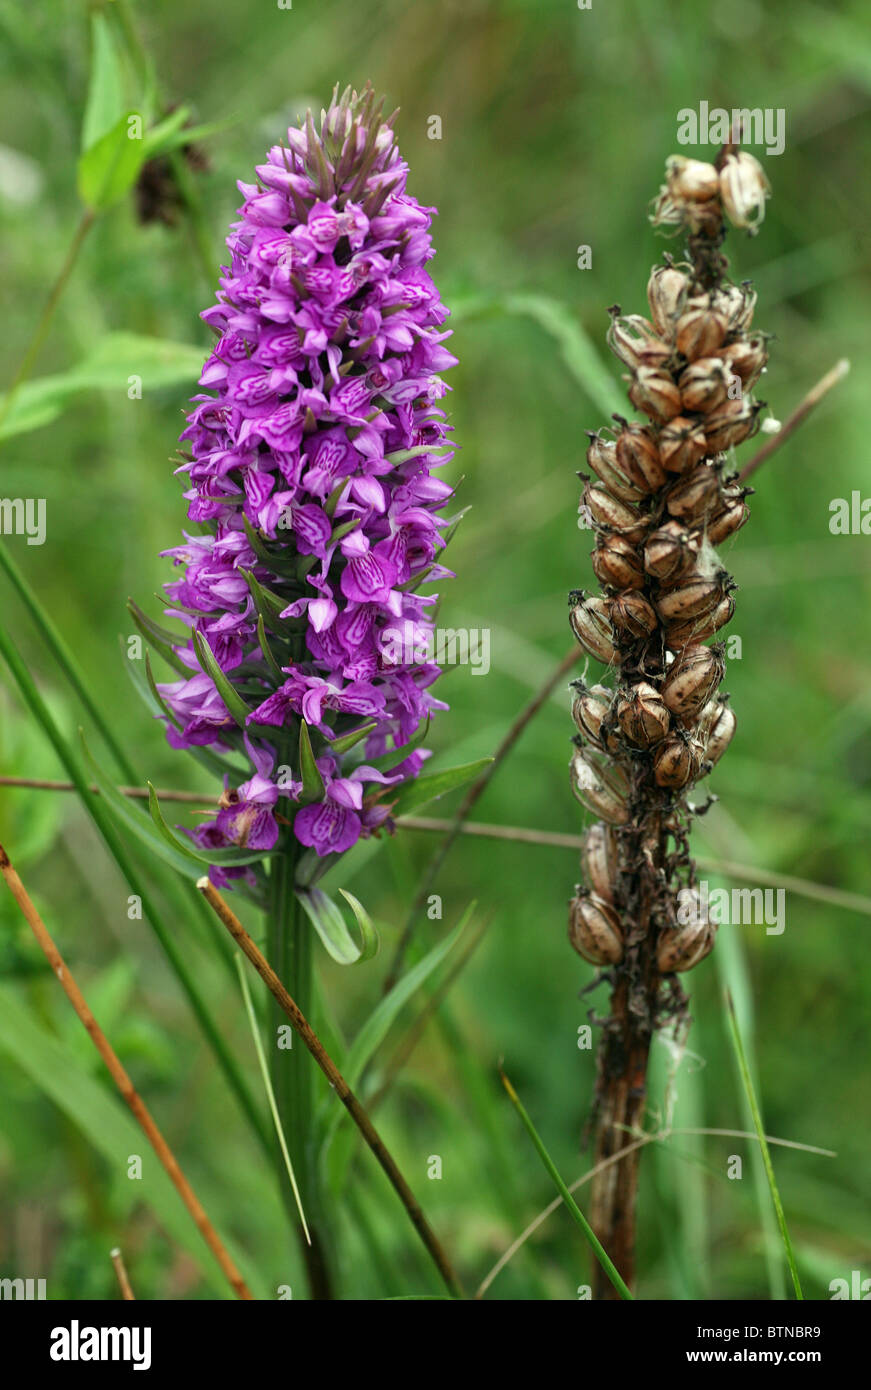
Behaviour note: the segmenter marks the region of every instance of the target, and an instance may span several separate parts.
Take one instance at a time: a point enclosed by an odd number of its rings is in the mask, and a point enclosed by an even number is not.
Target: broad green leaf
[[[338,906],[319,888],[301,888],[296,891],[297,899],[317,932],[321,941],[331,958],[341,965],[351,965],[364,958],[364,950],[355,943]]]
[[[141,116],[135,111],[124,112],[116,124],[78,158],[78,192],[86,206],[96,212],[105,211],[125,197],[135,183],[143,162],[144,140],[136,136],[136,122],[141,122]]]
[[[442,771],[419,776],[405,784],[398,793],[393,803],[391,815],[397,817],[408,814],[421,805],[438,798],[476,779],[493,761],[491,756],[470,763]]]
[[[115,125],[124,113],[123,76],[119,55],[108,23],[104,15],[94,12],[91,21],[91,61],[89,82],[81,134],[81,152],[87,152]]]
[[[305,719],[300,719],[299,748],[300,775],[303,783],[303,791],[299,801],[301,805],[309,804],[324,799],[325,787],[322,776],[317,766],[312,747],[308,726]]]

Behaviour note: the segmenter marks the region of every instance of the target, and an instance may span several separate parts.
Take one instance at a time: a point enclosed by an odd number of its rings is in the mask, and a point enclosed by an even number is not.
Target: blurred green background
[[[757,478],[752,520],[725,555],[741,589],[732,633],[743,641],[726,679],[740,732],[710,784],[721,801],[694,832],[698,853],[867,895],[871,762],[870,540],[829,534],[829,501],[871,491],[867,432],[869,283],[871,40],[865,6],[736,2],[730,5],[552,0],[297,0],[287,11],[268,1],[157,0],[130,9],[167,100],[191,105],[195,122],[231,121],[206,143],[210,168],[193,176],[216,251],[239,202],[236,187],[304,107],[324,104],[334,83],[372,83],[402,110],[396,126],[416,197],[439,208],[433,273],[456,318],[450,404],[461,452],[453,467],[470,512],[453,544],[442,624],[490,629],[492,670],[485,678],[455,668],[440,687],[452,710],[436,722],[431,741],[442,766],[488,755],[569,645],[565,592],[592,583],[589,536],[575,524],[585,431],[606,421],[596,373],[568,361],[550,322],[589,334],[609,382],[620,383],[603,343],[609,304],[643,313],[646,276],[664,247],[645,220],[685,106],[785,108],[786,151],[764,161],[774,192],[761,236],[729,241],[735,278],[753,277],[760,295],[756,324],[776,335],[762,395],[780,420],[839,357],[853,361],[850,376]],[[471,1290],[554,1193],[497,1081],[500,1057],[566,1179],[590,1167],[580,1143],[595,1071],[577,1028],[607,1008],[604,990],[579,998],[594,973],[568,949],[564,912],[579,869],[572,851],[463,838],[437,878],[445,919],[421,925],[414,960],[476,899],[490,928],[376,1115]],[[788,891],[785,934],[724,927],[716,953],[688,978],[694,1026],[671,1092],[675,1126],[747,1128],[721,1001],[725,982],[736,992],[769,1135],[834,1150],[836,1158],[777,1148],[773,1156],[807,1297],[827,1298],[830,1279],[871,1272],[868,1143],[871,976],[867,915]],[[221,1231],[230,1235],[270,1297],[284,1283],[303,1293],[296,1251],[266,1167],[145,924],[126,919],[127,889],[74,797],[2,790],[0,834],[100,1018]],[[47,1276],[50,1297],[115,1298],[108,1247],[121,1243],[140,1298],[225,1296],[193,1232],[117,1168],[67,1095],[117,1102],[6,891],[0,911],[0,1273]],[[75,394],[55,421],[1,443],[0,492],[47,498],[47,544],[3,539],[70,645],[131,757],[157,785],[203,788],[205,775],[171,749],[130,688],[117,638],[129,635],[128,594],[154,615],[168,568],[157,553],[179,539],[185,508],[170,464],[190,383],[149,389],[139,401],[120,386]],[[68,0],[40,7],[0,0],[0,215],[5,273],[0,378],[11,381],[80,218],[75,173],[89,65],[88,5]],[[783,1266],[749,1140],[677,1136],[643,1156],[638,1291],[645,1299],[784,1297]],[[186,223],[140,225],[131,197],[96,222],[65,292],[34,375],[69,372],[112,330],[207,347],[198,315],[214,295]],[[370,1011],[434,836],[404,830],[345,879],[380,924],[384,948],[373,962],[343,970],[318,957],[332,1026],[351,1039]],[[477,820],[577,834],[583,818],[568,789],[569,699],[561,689],[535,719],[475,810]],[[340,1211],[344,1296],[373,1298],[435,1288],[399,1206],[366,1154]],[[588,1252],[566,1213],[557,1210],[494,1283],[487,1297],[573,1299],[588,1280]],[[204,953],[188,921],[173,918],[173,930],[260,1097],[260,1083],[238,990]],[[2,668],[0,773],[44,777],[64,774]],[[0,610],[65,731],[73,734],[83,717],[4,578]],[[669,1052],[659,1047],[650,1101],[662,1113]],[[376,1090],[400,1032],[381,1051],[367,1083]],[[744,1156],[744,1178],[726,1178],[730,1154]],[[577,269],[580,244],[592,247],[592,269]],[[428,139],[429,116],[441,116],[442,139]],[[457,797],[426,809],[447,816]],[[436,1153],[444,1176],[426,1178]]]

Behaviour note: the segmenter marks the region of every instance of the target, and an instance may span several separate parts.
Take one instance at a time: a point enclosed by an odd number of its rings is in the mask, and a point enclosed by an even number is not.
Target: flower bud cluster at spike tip
[[[643,977],[642,959],[652,960],[654,973],[671,975],[693,967],[713,947],[713,929],[706,921],[699,930],[675,927],[677,895],[695,880],[687,839],[693,810],[687,795],[723,756],[736,731],[736,716],[718,689],[725,675],[725,646],[715,638],[735,612],[734,584],[717,551],[742,528],[750,513],[730,453],[757,430],[762,406],[750,394],[766,368],[767,336],[751,327],[757,298],[749,283],[733,284],[721,249],[728,223],[753,232],[762,220],[769,187],[757,160],[728,146],[715,163],[671,156],[651,220],[687,237],[682,259],[667,255],[652,269],[647,288],[648,316],[611,307],[607,343],[625,371],[627,395],[639,418],[613,417],[613,424],[588,434],[582,501],[595,533],[591,564],[601,592],[574,591],[569,595],[570,625],[583,650],[607,668],[602,685],[573,681],[574,748],[569,775],[574,796],[598,819],[586,834],[581,862],[588,888],[577,890],[569,912],[572,944],[588,961],[625,970],[631,983]],[[652,934],[627,929],[643,919]]]
[[[176,615],[191,629],[190,640],[174,648],[184,676],[158,688],[168,714],[168,739],[175,747],[241,755],[251,766],[248,780],[226,789],[217,817],[195,833],[202,848],[272,848],[285,828],[319,856],[342,851],[386,822],[398,784],[417,774],[428,752],[406,747],[433,711],[447,708],[428,691],[440,670],[433,660],[431,611],[448,570],[438,562],[448,521],[439,515],[453,491],[436,473],[452,456],[440,373],[457,362],[445,345],[447,311],[429,274],[431,209],[406,193],[406,172],[391,125],[369,87],[361,94],[335,92],[329,108],[271,148],[253,183],[239,183],[244,202],[226,243],[230,253],[215,304],[201,316],[217,336],[182,436],[191,536],[167,553],[184,574],[166,587]],[[242,703],[243,718],[222,697],[228,693],[204,648]],[[339,751],[332,744],[366,725],[369,730],[353,748]],[[215,880],[253,875],[249,867],[213,870]],[[302,765],[310,742],[309,777]]]

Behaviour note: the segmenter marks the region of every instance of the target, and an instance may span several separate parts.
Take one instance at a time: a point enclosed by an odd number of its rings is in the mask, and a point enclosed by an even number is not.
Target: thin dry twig
[[[77,790],[73,782],[8,776],[0,776],[0,786],[15,788],[69,792]],[[165,802],[184,802],[194,804],[213,804],[215,799],[212,794],[169,789],[157,790],[158,797]],[[132,799],[149,799],[149,788],[122,786],[117,788],[120,793]],[[100,795],[99,789],[94,783],[87,788],[93,795]]]
[[[119,1091],[131,1110],[231,1286],[240,1299],[251,1300],[253,1296],[211,1223],[163,1136],[105,1035],[100,1028],[66,963],[61,955],[2,845],[0,845],[0,871],[53,971],[111,1075]]]
[[[392,1156],[375,1128],[367,1112],[350,1088],[309,1023],[267,960],[224,899],[207,878],[201,878],[196,885],[210,906],[259,975],[345,1106],[398,1195],[423,1243],[437,1266],[447,1287],[455,1297],[463,1297],[463,1291],[447,1255],[429,1224],[420,1206]]]
[[[807,394],[779,431],[768,440],[747,463],[740,473],[741,480],[745,481],[785,443],[824,398],[850,371],[850,362],[846,359],[841,359]]]
[[[110,1254],[119,1284],[122,1300],[127,1301],[135,1301],[135,1296],[128,1275],[120,1248],[116,1247],[110,1251]]]

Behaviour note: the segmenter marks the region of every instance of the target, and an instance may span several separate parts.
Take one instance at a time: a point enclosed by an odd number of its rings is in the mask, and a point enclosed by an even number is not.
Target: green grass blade
[[[597,1259],[621,1298],[625,1300],[634,1301],[634,1297],[575,1201],[569,1189],[552,1160],[511,1083],[504,1072],[500,1070],[503,1085],[534,1145],[545,1168],[558,1190],[563,1201],[573,1218],[584,1234]]]
[[[772,1199],[797,1300],[804,1300],[796,1264],[795,1257],[775,1176],[769,1148],[765,1135],[760,1111],[742,1042],[731,995],[726,994],[726,1007],[732,1041],[738,1066],[758,1138]]]

